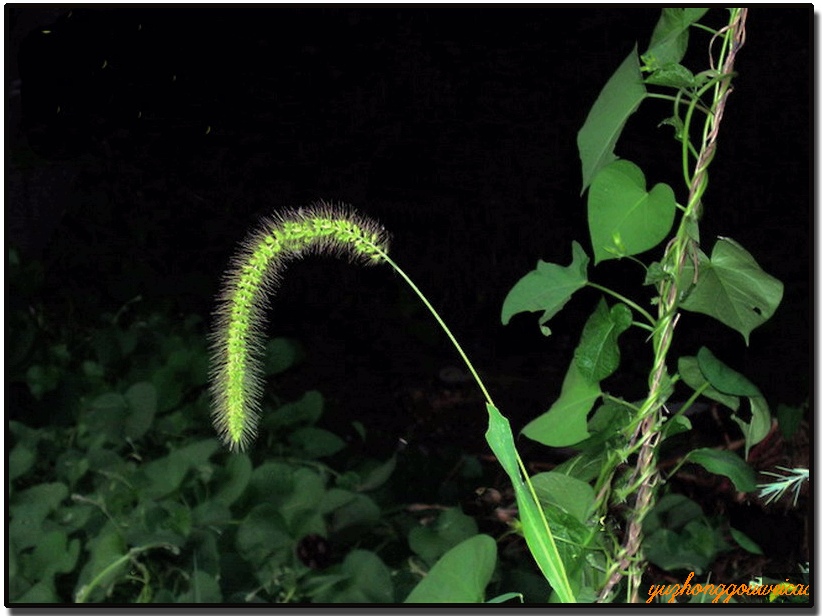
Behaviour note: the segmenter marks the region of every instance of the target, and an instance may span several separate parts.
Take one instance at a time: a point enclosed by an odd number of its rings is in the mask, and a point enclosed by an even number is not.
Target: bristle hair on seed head
[[[320,201],[310,207],[281,211],[263,219],[241,244],[223,278],[222,290],[218,296],[211,339],[211,366],[210,370],[213,422],[222,439],[231,450],[240,451],[246,449],[254,439],[260,415],[263,384],[264,337],[267,311],[289,261],[310,254],[324,254],[347,257],[350,261],[368,265],[384,261],[388,251],[388,235],[377,222],[360,215],[347,206]]]

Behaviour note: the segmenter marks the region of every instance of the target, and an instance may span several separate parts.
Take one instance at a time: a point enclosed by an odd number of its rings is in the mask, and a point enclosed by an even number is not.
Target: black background
[[[555,320],[549,339],[539,334],[535,315],[518,316],[505,328],[498,319],[503,299],[512,285],[541,259],[567,265],[574,238],[590,253],[575,136],[605,81],[635,46],[644,52],[660,9],[567,8],[533,5],[78,6],[7,5],[6,238],[27,260],[42,259],[46,275],[40,298],[58,318],[89,322],[140,295],[143,309],[160,308],[209,316],[223,270],[237,244],[263,214],[324,199],[344,202],[381,221],[392,234],[392,256],[426,292],[498,394],[496,403],[519,425],[546,409],[557,393],[580,329],[598,298],[591,290],[578,294]],[[704,201],[703,248],[709,251],[717,234],[732,237],[752,252],[764,269],[785,283],[785,297],[776,317],[752,334],[749,348],[740,335],[701,315],[684,314],[673,353],[694,353],[702,344],[757,383],[771,403],[799,404],[809,396],[811,359],[811,159],[812,7],[750,10],[747,42],[737,58],[738,77],[726,111]],[[359,269],[323,258],[295,264],[279,292],[269,333],[293,336],[306,346],[307,360],[291,387],[315,387],[337,400],[347,419],[385,420],[387,430],[406,429],[395,392],[459,360],[388,268]],[[652,101],[630,120],[616,153],[642,166],[650,183],[666,181],[684,201],[677,142],[659,122],[671,112],[668,104]],[[651,351],[640,336],[625,336],[622,374],[606,383],[616,395],[641,396]],[[627,262],[607,262],[591,272],[593,279],[621,290],[637,290],[643,272]],[[706,69],[708,36],[696,32],[685,64],[697,71]],[[459,419],[461,428],[481,440],[485,409],[477,405],[475,417]],[[726,14],[715,8],[707,21],[719,26]],[[637,299],[647,301],[649,290],[641,287]]]

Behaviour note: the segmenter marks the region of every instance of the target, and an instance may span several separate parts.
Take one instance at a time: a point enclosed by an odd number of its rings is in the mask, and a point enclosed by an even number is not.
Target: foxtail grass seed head
[[[346,257],[352,262],[368,265],[384,262],[388,251],[388,236],[380,225],[346,207],[320,202],[310,207],[280,212],[263,220],[241,245],[224,277],[211,337],[211,385],[213,422],[223,441],[233,451],[245,450],[256,436],[263,389],[263,359],[266,313],[289,261],[313,254]]]

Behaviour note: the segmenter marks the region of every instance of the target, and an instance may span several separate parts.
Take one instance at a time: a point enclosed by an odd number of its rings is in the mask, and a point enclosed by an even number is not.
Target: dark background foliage
[[[489,379],[500,407],[519,425],[546,409],[558,389],[580,329],[597,298],[583,293],[555,321],[551,338],[540,336],[534,318],[520,317],[503,329],[498,315],[507,290],[540,259],[568,264],[573,238],[588,246],[575,137],[601,87],[636,43],[643,52],[660,10],[607,8],[572,9],[533,5],[479,6],[105,6],[57,7],[7,5],[7,244],[19,246],[24,260],[41,260],[44,274],[38,293],[54,319],[81,326],[141,295],[143,305],[208,316],[231,251],[262,214],[323,199],[345,202],[380,220],[393,235],[393,256],[424,290]],[[702,344],[757,383],[771,402],[801,403],[809,395],[811,358],[810,35],[812,17],[810,5],[797,8],[753,8],[705,199],[703,242],[709,250],[716,235],[731,236],[752,252],[764,269],[785,282],[785,299],[775,318],[753,334],[748,349],[739,335],[697,314],[681,319],[677,352],[693,353]],[[485,419],[482,405],[424,420],[442,425],[420,428],[412,391],[458,359],[387,268],[363,270],[317,258],[296,265],[279,292],[271,333],[296,337],[306,348],[307,361],[284,387],[317,387],[329,396],[343,421],[358,418],[386,431],[388,441],[414,430],[464,443],[481,442]],[[652,183],[666,181],[684,201],[677,144],[659,123],[670,111],[664,103],[650,103],[631,120],[616,153],[641,165]],[[624,375],[608,383],[618,395],[641,395],[649,356],[640,338],[626,341]],[[597,267],[594,277],[617,288],[636,288],[642,272],[625,262]],[[707,36],[696,34],[687,64],[700,71],[706,64]]]

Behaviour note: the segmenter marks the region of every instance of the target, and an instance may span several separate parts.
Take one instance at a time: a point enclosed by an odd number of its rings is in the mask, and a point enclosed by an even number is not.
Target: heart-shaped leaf
[[[406,598],[405,603],[444,603],[448,602],[467,603],[483,602],[484,592],[496,565],[497,550],[495,541],[488,535],[480,534],[472,537],[455,546],[445,553]]]
[[[644,175],[637,165],[625,160],[618,160],[603,168],[594,179],[588,197],[588,223],[594,252],[595,264],[605,260],[638,254],[653,248],[665,239],[672,227],[676,210],[676,200],[672,189],[667,184],[657,184],[648,193]]]
[[[571,515],[583,524],[587,523],[589,513],[593,510],[595,498],[594,490],[588,483],[559,472],[545,472],[532,476],[531,480],[538,499],[544,505],[552,505]]]
[[[477,525],[473,518],[464,514],[459,508],[450,508],[442,512],[435,523],[425,526],[419,526],[412,528],[408,535],[408,542],[411,550],[432,565],[447,551],[461,542],[477,534],[478,530]]]

